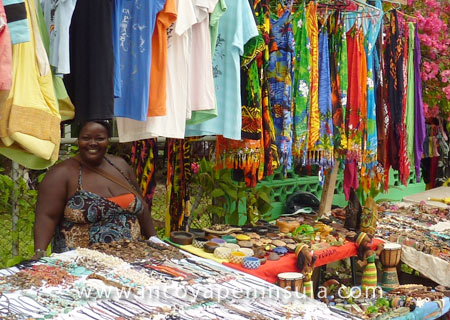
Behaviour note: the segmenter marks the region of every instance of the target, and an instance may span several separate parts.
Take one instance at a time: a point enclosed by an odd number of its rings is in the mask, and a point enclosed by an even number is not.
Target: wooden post
[[[322,193],[320,205],[319,210],[319,216],[320,216],[331,211],[332,204],[333,200],[335,187],[336,183],[337,175],[339,167],[339,162],[335,160],[335,164],[331,172],[329,171],[325,178],[325,181]]]

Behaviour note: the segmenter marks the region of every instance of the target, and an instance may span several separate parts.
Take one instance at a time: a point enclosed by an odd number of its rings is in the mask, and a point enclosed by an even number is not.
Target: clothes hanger
[[[398,11],[397,9],[397,13],[401,14],[403,16],[409,19],[411,19],[415,21],[417,21],[417,18],[413,16],[407,14],[401,11]]]

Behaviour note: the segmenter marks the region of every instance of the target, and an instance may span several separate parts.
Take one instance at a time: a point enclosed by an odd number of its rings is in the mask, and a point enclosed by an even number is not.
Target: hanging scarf
[[[256,187],[258,180],[262,178],[259,174],[260,167],[264,160],[263,156],[260,151],[260,140],[248,140],[240,141],[227,139],[222,136],[217,136],[216,145],[216,168],[221,169],[226,168],[235,170],[234,178],[238,180],[237,177],[243,177],[244,180],[247,187]]]
[[[335,157],[342,157],[346,152],[346,146],[347,144],[345,132],[345,117],[347,90],[348,83],[347,74],[347,44],[345,35],[343,31],[343,24],[340,19],[340,13],[337,12],[329,18],[329,44],[330,66],[330,70],[332,97],[333,130]]]
[[[347,143],[347,160],[344,172],[344,193],[348,201],[351,189],[355,190],[359,187],[358,170],[358,165],[361,155],[361,143],[362,133],[360,129],[361,119],[361,106],[362,102],[361,79],[361,71],[363,50],[361,41],[363,32],[354,25],[346,34],[347,40],[347,46],[348,60],[352,62],[348,64],[348,95],[346,119]]]
[[[152,206],[152,202],[156,186],[156,179],[155,170],[158,151],[156,139],[148,139],[146,140],[141,140],[133,142],[132,149],[131,162],[134,168],[139,185],[150,211]]]
[[[311,156],[314,156],[313,150],[315,145],[319,138],[320,134],[320,118],[318,100],[319,70],[319,35],[317,15],[317,2],[311,1],[308,5],[306,10],[307,18],[307,29],[310,42],[310,115],[309,124],[308,147],[308,161],[312,163],[314,159],[311,159]]]
[[[378,139],[376,120],[377,122],[376,113],[375,88],[374,61],[374,57],[373,55],[375,46],[380,30],[382,19],[382,10],[381,1],[377,0],[375,6],[380,10],[371,9],[367,9],[367,14],[368,18],[366,18],[368,22],[367,31],[367,35],[365,41],[365,50],[367,57],[367,115],[366,138],[366,145],[363,157],[363,165],[368,175],[376,164],[377,159]]]
[[[253,4],[258,30],[263,37],[265,42],[265,46],[264,51],[257,55],[256,59],[258,64],[258,68],[260,72],[262,98],[262,132],[261,145],[264,147],[260,150],[264,157],[264,176],[269,176],[273,174],[275,169],[279,167],[278,151],[275,142],[275,129],[269,105],[269,86],[267,76],[267,72],[269,61],[270,25],[270,19],[269,0],[254,0]]]
[[[310,75],[309,70],[310,52],[308,48],[310,45],[307,33],[306,7],[303,4],[303,7],[295,13],[293,20],[293,32],[295,36],[295,54],[294,77],[294,83],[293,98],[295,102],[294,105],[294,114],[293,123],[294,129],[293,140],[293,156],[296,161],[302,163],[304,166],[306,158],[305,155],[307,145],[308,131],[310,88]]]
[[[348,97],[347,112],[346,114],[348,150],[347,156],[348,160],[355,160],[359,162],[361,149],[361,133],[360,129],[361,117],[361,106],[362,102],[361,91],[361,67],[362,63],[361,61],[363,52],[361,50],[361,31],[354,26],[347,32],[347,38],[348,60],[352,62],[348,64]]]
[[[320,124],[319,131],[319,138],[313,148],[310,152],[309,157],[311,161],[311,164],[318,164],[322,168],[328,168],[334,165],[333,131],[332,114],[331,87],[328,42],[328,32],[324,30],[320,33],[319,40],[319,75],[318,100]]]
[[[415,97],[414,93],[415,89],[414,61],[415,32],[415,28],[413,23],[409,23],[408,26],[409,30],[408,61],[407,69],[408,79],[407,95],[406,110],[406,117],[405,121],[406,125],[407,151],[407,155],[409,160],[410,166],[414,166],[415,162],[414,153],[415,125],[414,123],[415,119],[415,110],[414,101]]]
[[[166,203],[166,214],[165,218],[166,224],[166,235],[169,235],[171,231],[177,231],[183,229],[185,222],[185,218],[189,216],[189,206],[187,205],[189,198],[187,190],[187,183],[190,179],[191,173],[191,163],[190,159],[191,155],[191,145],[188,140],[176,139],[166,139],[167,165],[167,173],[166,188],[167,192]]]
[[[292,0],[280,18],[271,21],[271,31],[270,58],[267,70],[267,74],[269,82],[269,93],[270,103],[276,134],[276,144],[279,150],[280,162],[282,163],[284,170],[290,170],[292,163],[292,118],[291,114],[292,108],[292,94],[291,90],[293,70],[294,48],[294,42],[291,22],[290,17]]]
[[[263,37],[260,35],[249,40],[244,47],[244,53],[241,58],[241,83],[242,117],[242,130],[241,134],[242,139],[261,140],[262,122],[262,96],[258,65],[256,58],[258,54],[264,51],[265,47],[265,43]]]
[[[425,137],[425,120],[423,108],[422,91],[422,84],[420,68],[421,62],[420,40],[418,32],[418,27],[415,30],[415,37],[414,60],[414,69],[415,85],[414,94],[415,120],[414,125],[415,129],[414,148],[416,179],[417,182],[420,182],[421,175],[420,166],[421,161],[423,152],[423,148]]]
[[[400,133],[400,147],[399,170],[399,179],[406,187],[408,182],[410,171],[410,165],[408,153],[407,148],[407,141],[406,120],[407,108],[406,110],[407,102],[408,80],[408,76],[409,42],[409,35],[406,29],[407,26],[402,16],[399,20],[399,27],[402,35],[404,39],[403,52],[403,64],[402,68],[403,74],[403,87],[402,98],[403,96],[402,105],[402,117],[399,131]]]
[[[390,13],[390,21],[387,27],[386,34],[385,66],[388,109],[389,123],[387,134],[385,172],[385,188],[388,188],[389,172],[390,167],[396,170],[400,170],[400,149],[402,122],[403,104],[403,97],[404,85],[403,72],[404,44],[400,33],[396,10]]]

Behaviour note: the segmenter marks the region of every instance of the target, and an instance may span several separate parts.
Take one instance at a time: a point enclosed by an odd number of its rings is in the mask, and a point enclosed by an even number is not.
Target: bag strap
[[[80,165],[84,166],[90,170],[100,175],[117,184],[121,186],[132,193],[137,197],[139,198],[139,195],[138,195],[136,190],[129,184],[125,184],[124,182],[120,180],[116,177],[108,173],[102,169],[93,167],[85,163],[79,158],[76,156],[72,158],[81,164]]]

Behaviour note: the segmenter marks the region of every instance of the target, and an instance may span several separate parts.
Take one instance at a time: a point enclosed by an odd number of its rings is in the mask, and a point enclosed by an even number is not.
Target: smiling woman
[[[121,158],[106,154],[109,135],[109,126],[107,122],[99,121],[90,121],[81,126],[78,138],[79,154],[72,158],[64,161],[49,170],[39,188],[36,210],[36,219],[34,232],[35,248],[35,258],[42,256],[53,237],[53,252],[61,252],[80,247],[86,247],[94,243],[117,241],[121,239],[138,240],[142,235],[147,238],[156,234],[148,208],[139,191],[133,171],[127,163]]]

